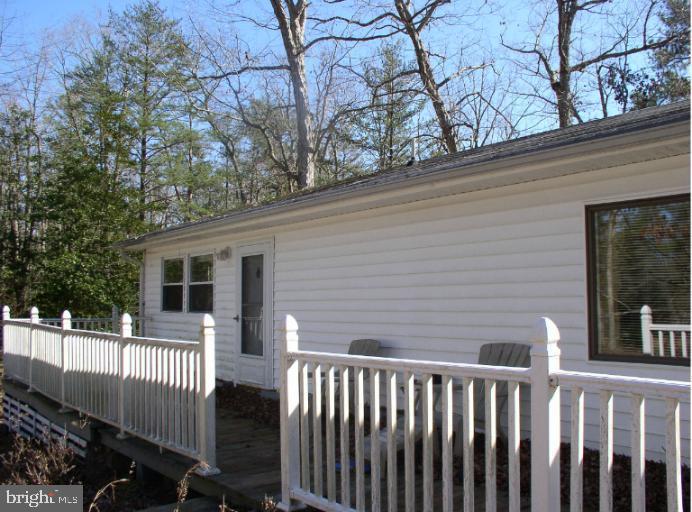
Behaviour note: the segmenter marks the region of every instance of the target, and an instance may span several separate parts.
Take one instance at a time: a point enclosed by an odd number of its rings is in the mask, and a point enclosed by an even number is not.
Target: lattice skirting
[[[5,394],[3,398],[3,420],[8,427],[10,431],[27,438],[37,438],[46,443],[49,439],[65,444],[81,457],[86,456],[87,444],[86,440],[68,431],[61,426],[50,421],[30,406]]]

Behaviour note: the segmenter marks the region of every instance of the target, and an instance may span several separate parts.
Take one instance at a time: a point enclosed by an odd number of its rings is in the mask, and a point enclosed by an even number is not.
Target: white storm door
[[[273,246],[271,242],[240,246],[236,252],[236,317],[236,352],[238,356],[236,368],[239,382],[255,385],[266,388],[272,388],[273,381]]]

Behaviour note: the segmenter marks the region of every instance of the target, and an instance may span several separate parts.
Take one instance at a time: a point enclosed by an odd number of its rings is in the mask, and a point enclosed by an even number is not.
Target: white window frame
[[[188,254],[185,259],[184,270],[185,292],[184,290],[185,306],[184,312],[192,313],[213,313],[216,307],[215,292],[215,279],[216,275],[215,252],[213,251],[205,251],[201,252]],[[192,285],[200,285],[202,284],[210,284],[212,287],[212,310],[208,311],[190,311],[189,298],[189,287]],[[197,281],[193,282],[191,278],[191,259],[199,256],[211,256],[212,264],[212,277],[211,281]]]
[[[181,313],[185,311],[186,299],[185,283],[186,279],[186,258],[183,256],[174,256],[170,257],[161,258],[161,300],[160,311],[166,313]],[[164,309],[163,291],[166,286],[182,286],[182,301],[180,310],[176,310]],[[176,260],[182,260],[182,281],[178,283],[165,283],[165,265],[167,261],[173,261]]]

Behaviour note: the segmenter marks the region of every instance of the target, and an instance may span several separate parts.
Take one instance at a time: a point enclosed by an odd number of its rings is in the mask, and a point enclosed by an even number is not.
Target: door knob
[[[237,315],[233,317],[233,321],[234,319],[237,323],[239,320],[239,315]]]

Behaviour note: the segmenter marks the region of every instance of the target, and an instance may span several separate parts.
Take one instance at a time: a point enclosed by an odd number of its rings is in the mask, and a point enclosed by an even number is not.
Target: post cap
[[[298,331],[298,323],[294,316],[287,314],[285,318],[285,331],[288,332],[293,332]]]
[[[121,318],[121,324],[126,325],[130,325],[133,323],[131,315],[128,313],[124,313]]]
[[[10,317],[10,310],[9,306],[5,305],[4,305],[2,309],[3,320],[4,319],[9,319]]]
[[[533,333],[530,341],[535,344],[556,344],[560,339],[560,334],[557,326],[549,317],[540,317],[534,324],[533,329]]]
[[[652,313],[652,312],[651,308],[647,305],[643,305],[640,311],[641,314],[644,315],[651,315]]]
[[[61,316],[61,317],[64,321],[66,319],[71,319],[71,314],[68,310],[64,310]]]
[[[35,306],[30,309],[30,315],[33,316],[38,316],[39,312],[38,308]]]
[[[202,319],[201,326],[204,328],[211,328],[215,327],[215,322],[212,315],[208,314],[204,314],[203,318]]]

